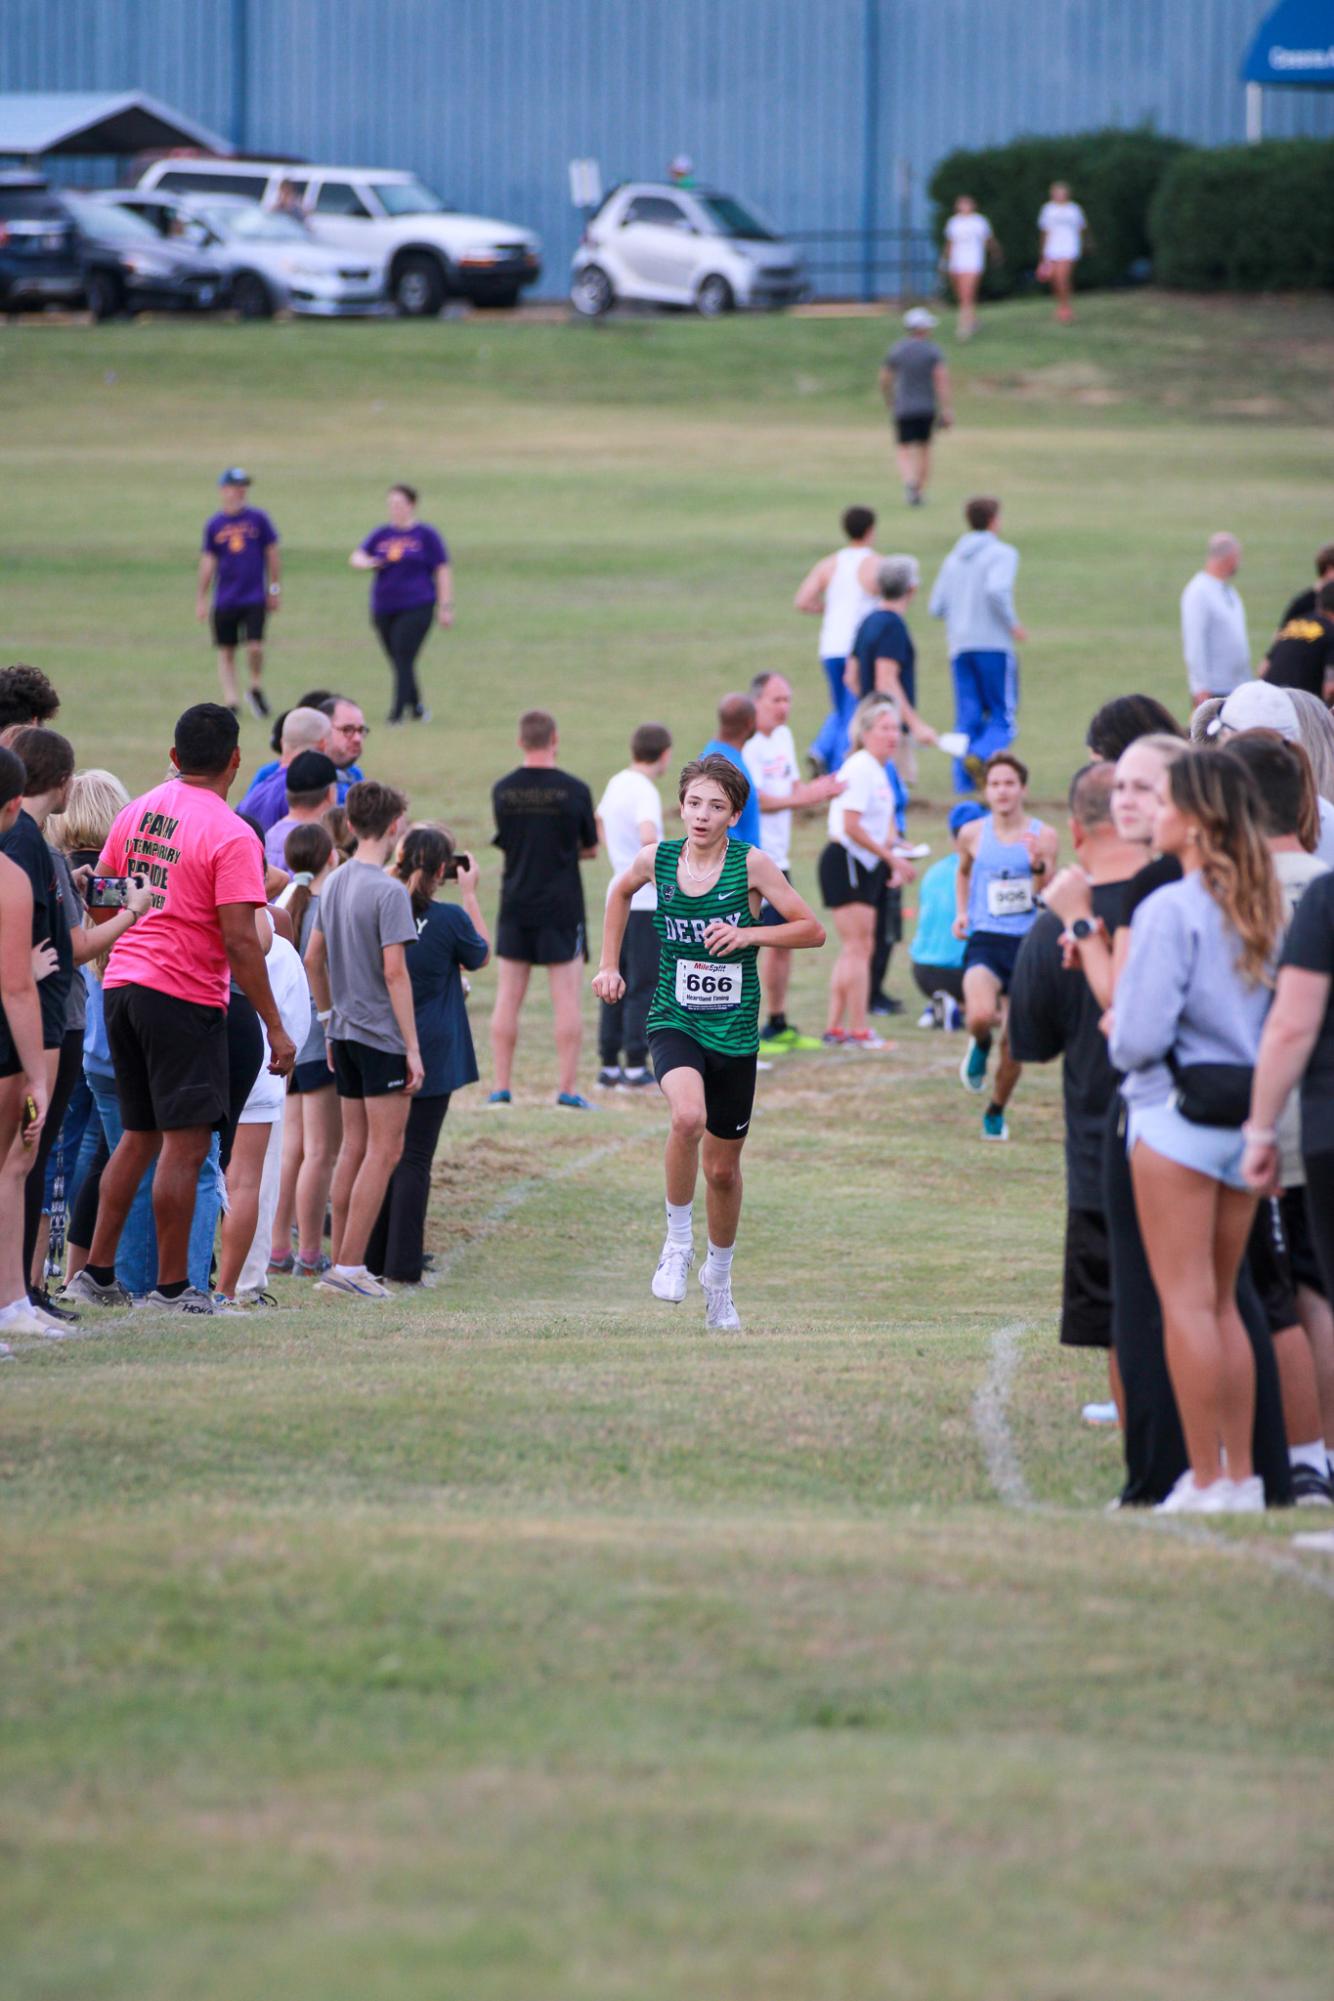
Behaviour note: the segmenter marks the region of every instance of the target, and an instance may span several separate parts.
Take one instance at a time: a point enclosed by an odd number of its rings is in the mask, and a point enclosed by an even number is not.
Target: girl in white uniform
[[[948,275],[959,309],[956,331],[960,340],[968,340],[977,327],[976,303],[982,274],[988,257],[996,260],[1001,253],[987,217],[978,213],[973,196],[962,194],[956,198],[954,213],[945,227],[945,245],[941,262]]]
[[[1087,242],[1091,246],[1092,238],[1083,209],[1070,198],[1068,184],[1059,182],[1052,185],[1049,199],[1039,212],[1038,225],[1041,236],[1041,257],[1038,276],[1050,282],[1056,302],[1056,318],[1067,324],[1074,318],[1070,302],[1075,267]]]

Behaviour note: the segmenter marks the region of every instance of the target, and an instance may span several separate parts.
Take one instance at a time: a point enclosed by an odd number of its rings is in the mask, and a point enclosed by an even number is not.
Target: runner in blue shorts
[[[1038,913],[1038,893],[1052,874],[1059,845],[1056,831],[1028,813],[1026,791],[1030,773],[1016,754],[1003,749],[987,760],[983,773],[983,792],[988,814],[960,829],[954,934],[966,941],[963,972],[964,1009],[970,1040],[959,1070],[965,1089],[980,1095],[985,1089],[994,1034],[1000,1033],[1001,1045],[996,1077],[981,1129],[985,1139],[1009,1139],[1005,1110],[1022,1071],[1010,1054],[1005,1028],[1005,1005],[1020,948]]]

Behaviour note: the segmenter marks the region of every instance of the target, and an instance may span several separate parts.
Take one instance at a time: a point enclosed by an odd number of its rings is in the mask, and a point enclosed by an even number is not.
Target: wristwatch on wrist
[[[1094,933],[1097,928],[1097,921],[1080,916],[1071,924],[1070,931],[1073,938],[1077,941],[1082,942]]]

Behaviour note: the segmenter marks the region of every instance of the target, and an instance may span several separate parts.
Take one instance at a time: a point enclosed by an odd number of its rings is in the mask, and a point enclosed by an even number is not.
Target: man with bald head
[[[1233,534],[1219,531],[1210,537],[1204,566],[1186,585],[1180,600],[1183,651],[1192,707],[1214,697],[1224,697],[1252,677],[1245,608],[1232,582],[1241,564],[1241,544]]]
[[[265,833],[285,815],[287,810],[286,769],[301,752],[317,751],[328,757],[331,753],[332,734],[330,717],[318,709],[298,707],[288,711],[282,725],[280,758],[276,768],[253,784],[241,802],[238,811],[256,821]]]
[[[761,845],[760,805],[757,789],[751,780],[743,754],[743,747],[755,733],[757,726],[755,702],[747,695],[735,692],[725,695],[719,702],[717,713],[718,734],[704,746],[698,756],[722,755],[735,765],[746,779],[749,789],[747,800],[737,822],[729,829],[730,837],[757,846]]]

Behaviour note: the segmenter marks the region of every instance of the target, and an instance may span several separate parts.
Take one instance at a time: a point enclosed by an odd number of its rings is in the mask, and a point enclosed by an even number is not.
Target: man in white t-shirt
[[[986,259],[999,260],[1000,249],[988,219],[977,211],[972,195],[962,194],[956,198],[953,214],[945,226],[941,267],[948,275],[959,309],[956,331],[958,340],[971,338],[977,324],[976,303]]]
[[[756,730],[742,747],[742,756],[760,807],[761,847],[790,882],[790,848],[794,807],[825,802],[843,792],[843,781],[833,774],[807,781],[800,780],[795,744],[788,722],[793,688],[782,674],[766,671],[754,676],[748,691],[755,708]],[[765,1053],[821,1048],[820,1039],[804,1035],[787,1021],[785,1010],[792,953],[763,947],[758,964],[766,1017],[760,1036]],[[759,920],[766,924],[783,920],[766,905]]]
[[[1062,323],[1069,323],[1073,318],[1071,299],[1075,267],[1085,248],[1092,246],[1092,236],[1083,209],[1071,199],[1068,185],[1059,181],[1051,186],[1049,199],[1039,212],[1038,225],[1041,239],[1039,277],[1050,282],[1056,303],[1056,318]]]
[[[653,918],[657,895],[652,881],[633,896],[618,967],[626,988],[621,1001],[600,1004],[599,1037],[600,1065],[597,1081],[600,1086],[642,1088],[656,1081],[647,1065],[646,1020],[657,980],[659,949]],[[660,841],[664,833],[662,808],[657,785],[669,762],[673,738],[664,725],[649,723],[638,726],[630,742],[632,763],[609,780],[595,811],[599,841],[608,854],[613,879],[625,871],[644,846]]]

